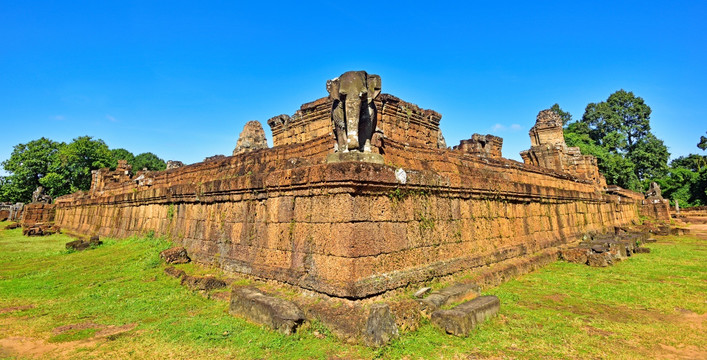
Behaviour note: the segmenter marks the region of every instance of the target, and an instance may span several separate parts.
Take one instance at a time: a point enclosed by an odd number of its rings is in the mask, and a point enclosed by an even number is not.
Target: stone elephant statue
[[[332,109],[332,118],[336,139],[335,152],[341,152],[356,151],[371,152],[371,139],[376,128],[376,111],[374,100],[381,92],[381,79],[379,75],[368,74],[364,71],[349,71],[334,79],[327,81],[327,89],[330,98],[333,102]]]

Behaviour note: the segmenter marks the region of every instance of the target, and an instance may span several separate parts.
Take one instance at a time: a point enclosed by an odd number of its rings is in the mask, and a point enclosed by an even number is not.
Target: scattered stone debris
[[[636,253],[646,253],[651,250],[639,246],[648,239],[648,233],[643,233],[627,232],[617,229],[616,234],[589,234],[585,238],[578,246],[566,249],[560,250],[560,256],[563,260],[574,263],[586,264],[595,267],[604,267],[612,265],[616,262],[631,256]]]
[[[305,316],[301,309],[292,302],[263,293],[259,290],[252,287],[242,287],[233,290],[231,294],[230,310],[230,314],[243,316],[249,320],[258,323],[267,325],[281,333],[287,335],[294,333],[297,329],[305,320]]]
[[[23,235],[28,236],[46,236],[51,235],[56,233],[60,233],[60,227],[53,224],[41,223],[36,223],[29,226],[23,228]]]
[[[492,295],[488,296],[481,296],[472,300],[463,303],[448,310],[438,310],[433,313],[431,317],[432,323],[448,333],[458,336],[466,336],[481,323],[487,319],[495,315],[500,309],[500,300],[495,296]]]
[[[227,285],[225,281],[217,278],[213,276],[193,276],[185,274],[181,276],[181,284],[194,291],[207,291],[215,289],[225,288]]]
[[[98,246],[103,244],[103,243],[98,236],[92,236],[88,241],[79,239],[74,241],[69,242],[65,245],[67,250],[82,251],[90,248],[94,248]]]
[[[188,256],[186,248],[177,246],[179,247],[174,247],[160,252],[160,256],[166,263],[171,264],[182,264],[190,262],[192,260]]]

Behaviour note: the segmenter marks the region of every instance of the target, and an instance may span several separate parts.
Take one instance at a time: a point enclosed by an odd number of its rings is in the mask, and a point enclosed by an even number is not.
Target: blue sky
[[[193,163],[215,154],[230,154],[246,121],[260,120],[272,145],[266,119],[279,114],[292,114],[301,104],[327,95],[324,82],[349,70],[363,70],[381,75],[383,91],[443,114],[441,126],[450,147],[474,133],[491,133],[504,138],[503,156],[519,160],[518,152],[529,147],[528,132],[538,112],[557,102],[577,120],[588,103],[606,100],[611,93],[622,88],[643,97],[653,111],[651,122],[654,134],[665,141],[673,157],[701,151],[695,145],[707,129],[707,20],[707,1],[654,2],[644,1],[544,2],[384,2],[291,2],[175,1],[153,2],[7,1],[0,2],[0,161],[8,159],[14,145],[42,137],[68,142],[82,134],[102,139],[112,148],[126,148],[135,154],[151,151],[163,158]]]

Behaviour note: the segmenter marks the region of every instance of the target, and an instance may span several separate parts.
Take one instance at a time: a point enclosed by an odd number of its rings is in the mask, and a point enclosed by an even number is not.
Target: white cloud
[[[513,132],[521,130],[523,128],[518,124],[513,124],[509,126],[504,125],[499,123],[497,123],[492,127],[491,131],[494,132],[504,132],[509,131]]]
[[[106,115],[106,117],[109,121],[113,122],[117,122],[118,120],[114,117],[110,115]]]

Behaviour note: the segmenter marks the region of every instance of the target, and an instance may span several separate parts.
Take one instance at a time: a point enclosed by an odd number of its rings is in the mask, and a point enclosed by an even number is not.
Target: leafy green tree
[[[598,103],[591,103],[587,105],[586,109],[581,121],[587,123],[591,130],[590,135],[595,141],[602,142],[606,134],[616,132],[625,136],[626,142],[626,148],[622,150],[628,150],[650,133],[650,118],[651,110],[641,97],[637,97],[631,92],[627,92],[622,89],[610,95],[607,101]]]
[[[113,158],[113,160],[111,163],[111,168],[114,169],[117,167],[117,161],[120,160],[126,160],[128,164],[133,164],[135,157],[131,152],[127,150],[122,148],[117,148],[119,149],[114,149],[110,150]]]
[[[70,143],[62,148],[57,154],[59,160],[60,166],[52,169],[53,173],[57,174],[56,179],[58,180],[60,176],[69,183],[70,192],[74,192],[80,190],[89,190],[92,178],[92,170],[109,167],[113,161],[113,156],[107,145],[100,139],[95,140],[89,136],[82,136],[75,139]]]
[[[697,147],[704,151],[707,150],[707,137],[701,135],[699,143],[698,142]]]
[[[572,115],[568,112],[563,111],[560,107],[559,104],[555,103],[550,109],[559,115],[562,120],[563,124],[563,127],[568,125],[568,124],[572,122]]]
[[[9,159],[5,160],[2,164],[4,170],[11,174],[5,179],[0,196],[1,201],[20,202],[30,202],[32,193],[38,186],[42,185],[41,180],[51,172],[51,168],[55,166],[56,155],[62,148],[66,146],[64,143],[55,142],[44,137],[39,139],[31,141],[25,144],[19,144],[15,146]]]
[[[682,167],[690,170],[696,172],[700,172],[702,168],[707,167],[707,156],[704,156],[696,154],[690,154],[687,156],[681,156],[675,159],[670,162],[670,167],[673,168]]]
[[[668,160],[670,155],[663,141],[656,138],[653,134],[649,133],[638,141],[626,156],[635,164],[635,172],[639,179],[649,179],[658,178],[666,175],[668,171]]]
[[[134,157],[133,165],[133,171],[137,171],[141,170],[145,168],[152,171],[161,171],[166,169],[166,162],[151,152],[142,153]]]
[[[647,179],[661,177],[667,174],[669,153],[664,143],[650,132],[650,108],[643,99],[623,90],[611,94],[605,102],[588,104],[581,120],[569,124],[565,130],[565,138],[571,146],[579,146],[583,153],[597,156],[600,170],[610,184],[615,184],[631,190],[642,191],[644,187],[641,182]],[[578,143],[572,145],[573,141]]]

